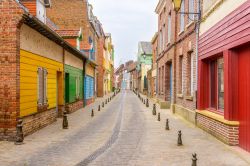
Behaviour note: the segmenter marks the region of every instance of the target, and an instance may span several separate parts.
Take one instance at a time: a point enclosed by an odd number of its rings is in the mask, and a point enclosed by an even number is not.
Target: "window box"
[[[185,29],[187,29],[194,24],[194,21],[192,21],[188,23],[185,27]]]
[[[185,96],[185,99],[191,101],[193,101],[193,96]]]
[[[184,33],[184,29],[182,32],[181,30],[178,34],[178,36],[182,35]]]
[[[177,97],[183,99],[183,94],[177,94]]]

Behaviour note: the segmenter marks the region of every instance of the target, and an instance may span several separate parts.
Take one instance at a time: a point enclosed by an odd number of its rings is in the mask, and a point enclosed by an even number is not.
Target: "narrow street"
[[[213,137],[166,110],[160,110],[157,105],[157,112],[160,111],[161,115],[161,122],[157,121],[157,116],[152,116],[152,101],[147,109],[134,93],[130,91],[122,91],[98,113],[97,109],[104,99],[97,99],[97,101],[84,109],[69,115],[69,129],[63,130],[61,126],[62,120],[60,119],[55,123],[29,136],[25,137],[24,144],[19,146],[14,145],[13,142],[0,142],[1,149],[0,150],[0,165],[7,166],[74,166],[72,165],[81,166],[87,165],[100,166],[115,166],[138,165],[142,166],[167,165],[176,165],[180,166],[191,165],[192,161],[192,153],[197,153],[198,159],[198,165],[235,166],[246,166],[250,164],[242,154],[217,140]],[[178,130],[182,130],[183,136],[183,146],[177,146],[177,134]],[[166,117],[170,122],[170,130],[166,132],[165,127]],[[91,118],[91,111],[93,107],[95,110],[95,116]]]

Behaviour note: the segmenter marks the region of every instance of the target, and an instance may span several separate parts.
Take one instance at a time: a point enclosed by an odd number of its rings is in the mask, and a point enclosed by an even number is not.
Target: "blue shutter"
[[[84,86],[85,90],[85,94],[84,94],[86,99],[92,98],[94,95],[94,78],[89,76],[85,76],[85,82]]]

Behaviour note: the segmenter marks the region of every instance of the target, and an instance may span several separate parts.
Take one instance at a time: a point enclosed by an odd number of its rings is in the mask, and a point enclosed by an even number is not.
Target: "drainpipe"
[[[199,73],[198,66],[198,57],[199,41],[199,33],[201,18],[201,0],[198,0],[197,14],[198,13],[199,13],[198,16],[198,20],[196,24],[196,87],[195,92],[196,90],[196,110],[197,108],[197,100],[198,92],[197,94],[198,88],[198,71]]]

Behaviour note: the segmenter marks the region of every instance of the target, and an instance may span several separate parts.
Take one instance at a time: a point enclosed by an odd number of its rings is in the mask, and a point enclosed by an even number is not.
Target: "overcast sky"
[[[158,0],[89,0],[89,3],[93,5],[94,13],[102,23],[105,33],[112,33],[113,42],[115,47],[115,67],[117,67],[121,64],[129,60],[135,60],[137,51],[138,41],[151,41],[154,34],[157,30],[157,17],[154,11],[157,4]]]

